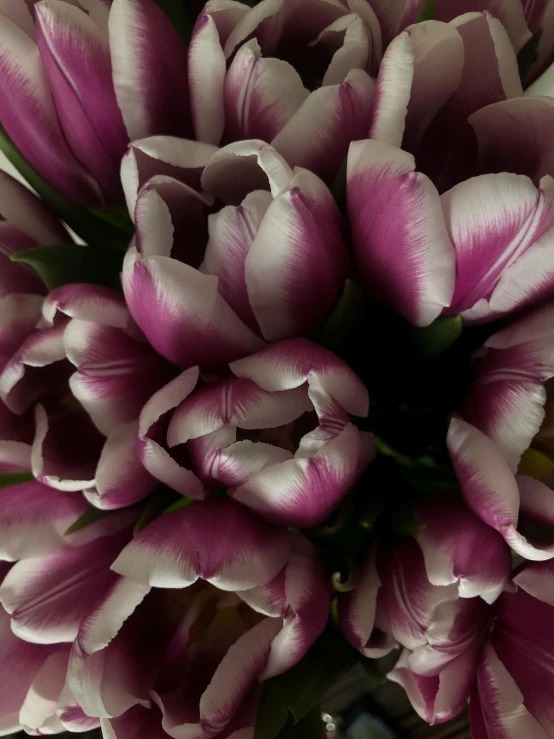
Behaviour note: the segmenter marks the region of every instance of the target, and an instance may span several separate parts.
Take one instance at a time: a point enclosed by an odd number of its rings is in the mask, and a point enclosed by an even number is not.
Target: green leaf
[[[64,533],[66,537],[84,528],[109,515],[112,511],[101,510],[91,506],[86,510],[84,514],[75,521]]]
[[[26,482],[28,482],[34,479],[32,473],[28,472],[18,472],[16,473],[6,473],[0,474],[0,489],[2,489],[20,484]]]
[[[192,34],[195,20],[188,4],[187,0],[155,0],[157,5],[164,13],[170,21],[182,40],[187,47]]]
[[[420,14],[417,20],[418,23],[430,20],[436,20],[436,9],[434,0],[425,0]]]
[[[59,193],[39,175],[18,150],[8,136],[4,129],[0,125],[0,150],[36,192],[67,225],[87,243],[121,248],[125,248],[129,242],[129,233],[113,227],[104,219],[100,219],[94,213],[76,205]]]
[[[350,351],[359,350],[359,336],[363,326],[365,311],[365,301],[363,291],[353,279],[346,279],[342,295],[332,314],[320,332],[317,341],[322,345],[344,359],[348,359]]]
[[[180,496],[178,500],[173,503],[163,510],[163,513],[168,513],[176,511],[189,506],[190,505],[195,502],[194,499],[189,498],[185,496]]]
[[[344,674],[356,664],[359,655],[344,639],[338,630],[330,626],[326,630],[301,661],[287,673],[264,682],[257,715],[254,739],[281,739],[283,730],[299,724],[306,716],[318,706],[324,696],[340,678]]]
[[[49,290],[69,283],[80,282],[97,284],[116,289],[120,287],[120,273],[122,268],[123,256],[122,252],[98,246],[58,245],[47,245],[16,252],[11,257],[11,261],[28,264],[40,275]]]
[[[182,502],[183,497],[168,487],[164,486],[160,486],[150,495],[133,531],[134,535],[138,534],[143,528],[160,515],[166,512],[169,506]]]
[[[321,716],[320,706],[316,706],[301,720],[296,725],[290,716],[284,728],[279,733],[276,739],[321,739],[323,728],[323,724]]]
[[[433,323],[426,327],[422,328],[412,328],[411,333],[411,342],[421,355],[429,359],[431,359],[441,354],[458,340],[462,334],[463,330],[463,321],[460,315],[452,317],[439,317]]]
[[[543,35],[543,29],[540,29],[532,36],[526,44],[522,47],[517,56],[518,67],[521,80],[523,84],[526,79],[529,69],[536,55],[537,49]]]

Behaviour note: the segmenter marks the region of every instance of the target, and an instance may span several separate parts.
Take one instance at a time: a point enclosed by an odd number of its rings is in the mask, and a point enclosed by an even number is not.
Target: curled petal
[[[430,324],[451,301],[454,287],[454,269],[455,253],[445,225],[437,190],[427,177],[415,171],[415,161],[411,155],[387,144],[375,141],[365,141],[352,144],[349,152],[347,176],[347,201],[355,254],[364,282],[375,297],[389,304],[415,325],[424,326]]]
[[[38,44],[64,135],[76,158],[98,182],[107,201],[115,204],[121,200],[121,186],[119,178],[118,166],[128,143],[128,139],[113,88],[108,39],[93,20],[80,9],[60,0],[43,0],[35,6]]]
[[[272,341],[303,334],[313,334],[327,319],[340,299],[349,266],[349,259],[343,239],[343,226],[340,214],[330,192],[321,180],[309,171],[296,169],[288,191],[276,197],[264,215],[245,260],[245,281],[250,304],[257,322],[265,339]]]
[[[290,545],[288,532],[270,526],[262,522],[243,507],[229,500],[221,499],[195,503],[186,508],[163,515],[144,528],[124,549],[112,566],[116,572],[143,584],[163,588],[181,588],[190,585],[200,578],[223,590],[244,590],[266,584],[279,572],[287,560]],[[218,520],[218,537],[213,539],[213,520]]]
[[[33,167],[39,172],[57,189],[70,199],[85,205],[98,205],[101,201],[98,186],[76,161],[62,134],[44,70],[40,59],[38,47],[24,32],[5,17],[0,15],[0,75],[2,82],[0,86],[0,98],[3,102],[0,122],[16,146]],[[42,121],[40,126],[34,125],[37,120]]]
[[[257,41],[253,39],[239,49],[232,62],[225,80],[226,137],[230,140],[249,139],[259,139],[270,141],[277,135],[302,104],[309,94],[296,70],[289,63],[273,58],[263,58]]]
[[[204,189],[231,205],[240,205],[243,199],[253,190],[267,190],[268,184],[274,198],[289,189],[294,174],[283,157],[272,147],[260,140],[238,141],[225,147],[214,155],[202,174],[201,183]]]
[[[370,72],[376,69],[381,53],[380,33],[378,23],[369,5],[367,5],[369,18],[372,14],[373,26],[368,25],[360,15],[353,13],[342,17],[321,32],[316,41],[324,46],[328,45],[332,48],[336,46],[342,35],[342,42],[335,51],[323,78],[322,85],[341,84],[350,72],[354,69],[358,69]],[[372,31],[377,30],[377,49],[372,48],[374,43]]]
[[[332,182],[347,154],[350,142],[367,137],[374,89],[374,83],[366,72],[360,69],[352,69],[341,84],[325,86],[311,93],[284,127],[273,139],[272,144],[291,166],[300,166],[312,171],[326,181]]]
[[[106,326],[123,329],[130,333],[133,333],[133,323],[124,301],[118,292],[96,285],[76,283],[71,283],[52,290],[44,301],[43,310],[43,316],[48,325],[54,325],[58,312],[68,317],[96,323]]]
[[[171,457],[165,446],[165,440],[171,412],[194,390],[198,377],[198,368],[194,367],[185,371],[153,395],[145,405],[140,415],[136,451],[145,468],[156,478],[182,494],[194,498],[204,498],[204,492],[200,481],[192,471],[183,467]]]
[[[251,330],[247,328],[222,298],[217,289],[217,278],[203,274],[184,264],[168,257],[151,257],[141,258],[135,249],[131,249],[126,256],[123,271],[123,285],[128,305],[132,315],[155,349],[163,356],[176,364],[186,368],[198,364],[204,367],[214,367],[250,353],[264,344]]]
[[[159,134],[174,135],[188,138],[191,128],[188,98],[187,61],[186,50],[173,26],[160,8],[151,0],[113,0],[109,18],[109,36],[114,85],[118,105],[122,113],[129,138],[133,140]]]
[[[134,218],[138,192],[153,176],[160,175],[171,177],[196,190],[200,190],[200,179],[203,169],[217,151],[217,147],[199,142],[167,136],[153,136],[148,138],[134,141],[123,158],[121,165],[121,178],[129,213]]]
[[[157,483],[155,478],[151,476],[139,460],[135,448],[138,422],[131,422],[117,427],[108,437],[102,450],[95,474],[94,487],[84,491],[85,496],[93,505],[103,510],[112,510],[132,505],[138,501],[143,499],[153,490]]]

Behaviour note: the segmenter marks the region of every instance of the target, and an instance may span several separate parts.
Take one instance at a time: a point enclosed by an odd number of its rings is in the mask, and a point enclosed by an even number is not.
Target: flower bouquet
[[[324,696],[354,665],[403,686],[416,712],[431,725],[445,722],[469,707],[473,739],[554,739],[554,66],[554,1],[538,0],[0,0],[0,147],[17,176],[0,173],[0,735],[98,731],[108,739],[320,739]]]

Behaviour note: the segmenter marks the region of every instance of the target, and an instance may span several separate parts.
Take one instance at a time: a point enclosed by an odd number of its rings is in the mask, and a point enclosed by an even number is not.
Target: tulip
[[[117,579],[112,588],[83,621],[73,648],[70,670],[70,686],[87,715],[125,719],[126,712],[134,711],[136,720],[152,720],[152,711],[139,711],[138,706],[149,707],[148,697],[161,710],[163,730],[174,738],[196,735],[199,739],[224,735],[259,681],[285,671],[296,663],[322,631],[329,611],[329,598],[321,566],[311,545],[300,537],[263,523],[246,509],[227,499],[198,503],[162,516],[146,527],[125,547],[111,568]],[[218,539],[213,538],[213,521],[218,525]]]
[[[194,389],[198,373],[196,369],[186,371],[147,403],[140,417],[139,454],[146,468],[154,475],[186,495],[200,497],[198,477],[207,488],[228,487],[229,495],[273,523],[302,527],[311,526],[324,521],[353,486],[373,456],[372,434],[360,431],[350,420],[349,414],[361,417],[368,415],[368,395],[364,385],[345,363],[326,350],[306,340],[297,339],[282,342],[230,365],[231,376]],[[171,450],[179,454],[184,449],[198,478],[170,457]],[[161,437],[167,427],[167,448]],[[168,419],[168,425],[159,425],[161,417]]]
[[[427,326],[440,315],[461,315],[467,324],[489,321],[543,300],[552,289],[552,268],[549,263],[554,259],[554,179],[545,176],[537,189],[527,177],[507,173],[482,175],[460,183],[441,196],[428,177],[416,171],[413,156],[393,146],[374,141],[363,141],[351,145],[348,163],[347,199],[355,255],[362,280],[371,295],[390,306],[416,326]]]
[[[548,530],[554,520],[551,500],[554,477],[552,473],[552,446],[551,403],[549,399],[550,380],[554,374],[553,309],[549,303],[492,336],[486,343],[476,364],[475,376],[462,410],[462,417],[452,419],[448,434],[448,445],[466,503],[481,519],[500,532],[514,551],[529,560],[544,560],[554,556],[554,545]]]
[[[343,220],[326,185],[312,173],[298,168],[293,171],[273,148],[258,140],[233,144],[215,153],[201,174],[202,190],[229,205],[209,216],[207,232],[205,225],[205,198],[190,186],[195,164],[182,164],[185,150],[175,146],[171,159],[166,147],[161,172],[171,163],[173,170],[172,180],[167,175],[151,177],[139,191],[135,205],[136,245],[128,251],[123,268],[123,287],[130,312],[155,349],[166,358],[185,369],[195,365],[210,370],[261,349],[267,342],[299,335],[313,335],[327,319],[341,296],[348,268],[348,257],[343,238]],[[136,190],[142,158],[137,148],[123,170],[130,199]],[[204,153],[196,147],[201,160]]]
[[[388,545],[382,544],[370,552],[364,564],[358,588],[339,601],[339,619],[346,638],[367,657],[378,658],[399,644],[404,649],[399,661],[388,677],[406,689],[416,711],[429,723],[440,723],[458,714],[462,709],[472,684],[479,651],[490,619],[489,603],[494,602],[508,582],[510,573],[509,549],[498,534],[483,523],[460,503],[428,502],[415,507],[415,518],[423,527],[412,537],[397,537]],[[482,556],[474,558],[477,547]]]

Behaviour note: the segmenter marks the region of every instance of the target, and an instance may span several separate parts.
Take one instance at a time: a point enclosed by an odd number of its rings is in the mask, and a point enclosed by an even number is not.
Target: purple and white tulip
[[[544,177],[537,188],[528,177],[508,173],[483,175],[464,181],[441,195],[428,177],[418,171],[412,155],[389,144],[376,141],[363,141],[351,145],[348,162],[348,210],[355,255],[362,282],[374,298],[386,303],[416,326],[426,326],[440,315],[461,315],[467,324],[489,321],[543,300],[551,292],[554,280],[554,180],[549,176]]]
[[[238,730],[253,725],[248,706],[255,698],[259,682],[287,670],[297,662],[323,630],[330,609],[327,585],[314,548],[300,537],[263,523],[243,507],[228,499],[197,503],[165,515],[148,525],[126,546],[112,566],[115,583],[81,624],[70,662],[70,686],[87,715],[99,717],[119,737],[127,721],[152,727],[161,710],[163,731],[176,739],[193,736],[203,739],[222,736],[243,737]],[[218,537],[213,539],[214,520],[218,526]]]

